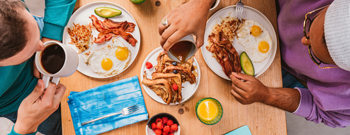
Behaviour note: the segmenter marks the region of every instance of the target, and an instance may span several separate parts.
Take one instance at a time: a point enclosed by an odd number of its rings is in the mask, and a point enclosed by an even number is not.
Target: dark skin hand
[[[300,95],[298,90],[297,89],[287,88],[269,88],[262,84],[259,80],[252,76],[240,73],[237,73],[233,72],[231,76],[232,84],[231,94],[234,96],[237,101],[243,104],[250,104],[255,102],[259,102],[279,108],[290,112],[294,112],[298,107],[300,99]]]
[[[298,108],[300,100],[300,94],[297,89],[287,88],[269,88],[264,85],[257,79],[255,77],[240,73],[232,73],[231,77],[232,83],[232,88],[231,93],[236,99],[238,101],[243,104],[250,104],[255,102],[259,102],[279,108],[290,112],[294,112]],[[326,8],[320,11],[318,16],[316,17],[311,25],[309,35],[309,39],[307,39],[304,36],[301,41],[306,47],[310,45],[312,50],[317,58],[326,63],[331,64],[335,64],[330,55],[328,51],[327,46],[323,39],[324,31],[324,22],[325,14],[328,8]]]

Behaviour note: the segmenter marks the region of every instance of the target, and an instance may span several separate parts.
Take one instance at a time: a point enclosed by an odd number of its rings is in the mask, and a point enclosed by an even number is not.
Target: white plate
[[[151,75],[155,70],[154,66],[157,65],[157,58],[160,52],[161,52],[164,50],[160,47],[158,47],[149,54],[144,61],[142,65],[140,74],[141,82],[143,81],[144,70],[147,74],[147,78],[151,79],[152,77]],[[184,83],[182,83],[182,88],[183,86],[182,93],[182,99],[181,103],[182,103],[189,99],[196,91],[198,87],[200,82],[201,74],[200,70],[199,65],[196,59],[194,57],[194,61],[193,66],[194,66],[198,67],[194,70],[198,73],[198,76],[196,78],[196,82],[195,84],[191,84],[187,81]],[[167,104],[161,99],[163,98],[160,97],[153,91],[146,86],[142,84],[143,87],[147,94],[152,98],[158,102],[163,104]],[[150,69],[146,69],[145,64],[147,62],[151,62],[153,66],[154,67]],[[177,103],[170,103],[170,105],[176,105],[180,103],[175,102]]]
[[[126,70],[133,62],[137,56],[139,51],[141,41],[139,28],[134,18],[133,17],[127,10],[120,6],[114,3],[108,2],[93,2],[83,6],[76,11],[74,13],[71,17],[67,25],[64,30],[63,39],[63,43],[68,45],[72,47],[78,52],[80,51],[75,47],[76,46],[68,43],[72,40],[70,40],[70,37],[67,31],[67,28],[73,26],[73,22],[76,24],[87,25],[88,23],[92,23],[91,19],[89,18],[91,15],[95,15],[98,19],[103,21],[105,19],[101,17],[100,17],[94,13],[94,9],[98,7],[110,7],[118,9],[122,11],[121,15],[116,17],[110,18],[111,20],[120,22],[121,21],[126,21],[134,23],[136,25],[134,30],[135,31],[131,33],[133,36],[137,41],[136,45],[134,47],[119,36],[118,36],[116,41],[120,41],[126,46],[127,46],[131,53],[131,58],[128,66],[123,71],[119,72],[119,74]],[[113,75],[109,76],[101,76],[98,74],[92,71],[89,65],[85,64],[83,59],[82,57],[83,53],[79,53],[79,64],[77,70],[81,72],[83,74],[90,77],[97,78],[106,78],[118,75],[118,74]],[[94,50],[102,48],[109,44],[113,44],[113,39],[101,45],[100,45],[93,43],[92,45],[90,42],[90,49]],[[98,37],[96,36],[100,33],[96,30],[92,30],[93,37]]]
[[[268,30],[272,40],[271,51],[269,55],[264,61],[257,63],[253,63],[253,64],[255,71],[255,77],[257,77],[266,71],[269,67],[273,61],[276,54],[277,48],[277,40],[275,31],[272,25],[266,16],[265,16],[260,12],[257,10],[253,8],[248,6],[244,6],[244,10],[243,13],[242,18],[246,19],[250,19],[255,21],[259,23]],[[205,61],[211,70],[219,76],[225,79],[230,80],[226,75],[222,69],[222,67],[212,55],[212,53],[207,50],[206,47],[209,44],[208,39],[208,35],[210,35],[213,27],[217,24],[220,24],[221,20],[229,15],[234,18],[235,12],[235,5],[233,5],[224,8],[220,10],[210,17],[210,18],[207,22],[204,40],[204,44],[201,48],[202,54],[204,58]],[[239,44],[237,40],[234,40],[233,46],[240,55],[244,50],[243,46]]]

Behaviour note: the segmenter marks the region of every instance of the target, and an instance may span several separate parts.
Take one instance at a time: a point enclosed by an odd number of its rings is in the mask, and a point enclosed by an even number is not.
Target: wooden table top
[[[221,78],[211,71],[205,62],[200,51],[196,55],[201,71],[201,81],[197,91],[189,100],[182,104],[174,106],[160,104],[154,100],[142,89],[147,109],[150,117],[161,112],[166,112],[171,114],[177,118],[181,125],[181,135],[194,135],[223,134],[240,127],[244,125],[248,125],[253,135],[287,135],[285,111],[259,103],[254,103],[250,105],[242,105],[230,94],[231,86],[231,82]],[[129,0],[106,0],[115,3],[123,7],[131,13],[137,22],[139,26],[141,34],[141,43],[140,52],[130,67],[122,73],[114,77],[106,79],[97,79],[86,76],[77,71],[72,76],[61,79],[61,83],[68,88],[61,102],[62,119],[63,135],[74,135],[75,133],[70,112],[67,102],[70,91],[82,91],[137,75],[140,80],[140,69],[144,60],[150,52],[159,46],[160,37],[158,33],[158,24],[164,16],[181,4],[189,0],[147,0],[143,3],[139,5],[131,3]],[[208,126],[201,123],[197,118],[195,112],[195,105],[203,97],[212,97],[220,101],[223,107],[224,114],[220,122],[215,125]],[[278,48],[274,61],[267,71],[257,78],[268,87],[282,87],[280,52]],[[275,0],[243,0],[244,4],[260,11],[270,20],[277,33],[277,17]],[[116,129],[102,134],[135,135],[144,135],[147,121],[144,121]],[[214,12],[224,7],[231,5],[235,5],[238,0],[221,0],[219,5]],[[99,0],[78,0],[75,9],[87,4]],[[157,1],[161,2],[159,6],[155,5]],[[214,13],[210,11],[210,16]],[[181,110],[185,113],[180,114]]]

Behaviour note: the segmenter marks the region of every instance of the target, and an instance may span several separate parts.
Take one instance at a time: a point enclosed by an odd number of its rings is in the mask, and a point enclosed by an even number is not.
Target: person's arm
[[[39,79],[37,85],[34,89],[32,93],[25,98],[20,105],[18,109],[17,119],[15,124],[10,134],[8,135],[27,134],[33,134],[36,132],[39,125],[55,111],[58,109],[61,99],[63,96],[66,89],[62,84],[58,84],[57,87],[54,83],[50,83],[47,89],[44,89],[44,83],[43,81]]]
[[[300,99],[300,95],[298,90],[297,89],[287,88],[269,88],[262,84],[259,80],[252,76],[240,73],[235,73],[233,72],[231,76],[232,84],[232,88],[231,93],[236,99],[238,101],[243,104],[250,104],[255,102],[259,102],[279,108],[290,112],[294,112],[298,107]]]
[[[63,32],[64,28],[69,20],[70,17],[73,11],[76,1],[77,0],[45,0],[45,4],[46,8],[45,9],[44,22],[44,26],[42,34],[42,36],[47,38],[56,40],[61,41],[62,39]]]
[[[250,104],[255,102],[259,102],[276,107],[280,109],[285,110],[306,118],[306,120],[312,121],[316,123],[322,122],[326,125],[332,127],[345,127],[350,125],[350,121],[346,120],[350,118],[347,114],[350,114],[350,110],[330,111],[326,111],[322,109],[315,102],[312,94],[308,89],[300,88],[295,89],[289,88],[269,88],[264,85],[258,80],[255,77],[240,73],[232,73],[231,77],[232,83],[232,88],[231,93],[236,99],[238,101],[243,104]]]
[[[158,26],[161,37],[160,43],[165,51],[167,51],[178,41],[182,38],[188,35],[192,34],[196,36],[196,44],[197,48],[201,47],[204,42],[204,36],[207,18],[209,10],[212,5],[216,0],[191,0],[184,4],[181,5],[164,17],[168,19],[168,25],[164,26],[161,22]]]

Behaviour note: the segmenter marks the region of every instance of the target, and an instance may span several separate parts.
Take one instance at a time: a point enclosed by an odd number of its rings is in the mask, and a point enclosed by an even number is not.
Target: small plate
[[[160,47],[154,50],[147,56],[142,65],[140,74],[141,82],[143,81],[144,70],[147,74],[147,78],[151,79],[152,77],[151,75],[155,70],[154,66],[157,65],[157,59],[158,55],[164,50]],[[182,88],[183,86],[182,93],[182,99],[181,103],[182,103],[189,99],[196,91],[199,85],[201,76],[200,68],[198,63],[196,59],[194,57],[194,61],[193,66],[194,66],[198,67],[194,70],[198,73],[198,76],[196,78],[196,82],[195,84],[191,84],[188,82],[182,83]],[[163,104],[167,104],[162,100],[163,99],[159,96],[153,91],[146,86],[142,84],[143,87],[147,94],[152,98],[158,102]],[[150,69],[146,69],[145,64],[147,62],[151,62],[153,66],[154,67]],[[171,103],[168,105],[176,105],[180,103],[175,102],[177,103]]]
[[[253,8],[248,6],[244,6],[243,18],[253,20],[259,23],[268,30],[272,40],[272,44],[270,47],[271,51],[269,55],[264,61],[257,63],[253,63],[253,64],[255,71],[255,77],[259,76],[267,70],[272,63],[275,57],[277,49],[277,38],[276,33],[273,26],[266,16],[257,10]],[[234,17],[235,13],[235,5],[232,5],[219,10],[213,15],[210,18],[207,22],[204,38],[204,44],[201,48],[201,51],[204,59],[207,64],[211,70],[219,76],[227,80],[232,80],[228,77],[227,77],[222,68],[222,67],[212,55],[212,53],[207,50],[206,47],[209,43],[208,41],[208,37],[211,33],[212,29],[216,24],[220,24],[220,23],[222,19],[220,18],[224,18],[228,16]],[[233,45],[237,52],[240,54],[244,51],[245,51],[242,45],[239,44],[237,40],[234,40]]]
[[[130,50],[131,54],[131,58],[129,62],[129,65],[123,70],[117,74],[109,76],[101,76],[98,74],[92,71],[89,65],[85,64],[82,56],[85,51],[79,54],[78,53],[79,59],[79,64],[77,70],[83,74],[90,77],[97,78],[107,78],[115,76],[121,73],[127,69],[134,61],[138,54],[140,46],[141,40],[140,32],[139,27],[136,21],[133,17],[127,10],[120,6],[114,3],[100,1],[102,2],[93,2],[85,5],[80,8],[76,11],[74,13],[71,17],[64,30],[63,37],[63,43],[72,47],[78,52],[80,51],[73,44],[69,44],[69,42],[71,42],[70,36],[67,31],[67,28],[71,28],[73,25],[73,23],[77,24],[86,25],[93,22],[91,20],[89,17],[94,14],[98,19],[103,21],[105,19],[101,17],[100,17],[94,13],[94,9],[98,7],[110,7],[121,10],[122,14],[119,16],[114,17],[110,18],[111,20],[120,22],[122,21],[126,21],[134,23],[136,25],[134,31],[135,32],[130,33],[137,41],[136,45],[134,46],[133,46],[125,41],[124,39],[119,36],[114,38],[119,39],[114,41],[117,42],[121,42]],[[90,42],[90,49],[94,50],[102,48],[108,45],[108,44],[112,45],[114,39],[111,39],[111,40],[101,45],[95,43],[91,44]],[[97,30],[93,29],[92,32],[93,38],[96,37],[99,33]],[[92,39],[89,41],[93,41],[93,39]]]

